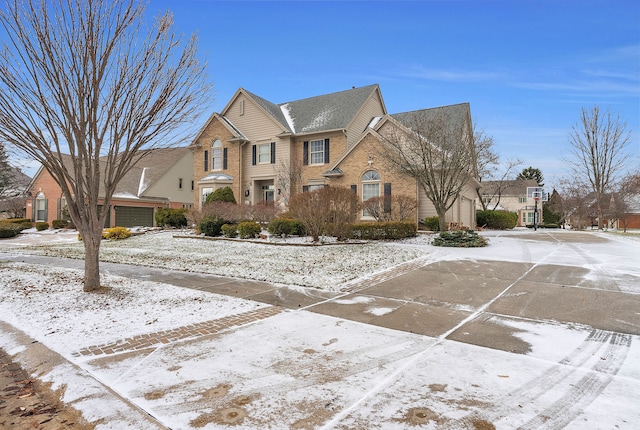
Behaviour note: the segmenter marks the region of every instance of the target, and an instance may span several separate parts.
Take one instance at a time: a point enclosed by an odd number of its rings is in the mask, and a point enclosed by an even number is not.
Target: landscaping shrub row
[[[516,226],[518,218],[518,213],[501,210],[488,210],[486,211],[477,211],[476,218],[477,225],[480,227],[499,230],[512,229]]]
[[[186,216],[187,210],[182,208],[178,209],[168,208],[159,208],[156,212],[155,217],[155,221],[157,226],[165,227],[182,228],[187,226],[187,220]]]
[[[24,228],[23,224],[10,222],[2,221],[4,222],[0,222],[0,238],[8,238],[17,236]]]
[[[390,222],[366,222],[353,224],[351,230],[351,237],[355,239],[374,240],[387,240],[400,239],[417,236],[417,227],[416,223],[408,221],[392,221]]]

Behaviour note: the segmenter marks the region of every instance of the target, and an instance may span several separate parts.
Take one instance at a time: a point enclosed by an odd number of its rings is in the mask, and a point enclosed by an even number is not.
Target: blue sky
[[[269,1],[150,0],[149,11],[153,16],[166,9],[173,10],[178,31],[186,33],[198,32],[201,51],[208,56],[210,77],[215,84],[214,111],[220,111],[240,86],[275,103],[279,103],[376,83],[380,85],[388,112],[394,113],[469,101],[474,122],[495,139],[495,148],[504,159],[517,157],[525,161],[520,170],[531,165],[541,169],[549,186],[567,171],[562,156],[568,152],[567,135],[579,119],[580,108],[596,105],[623,116],[632,135],[631,149],[637,166],[640,152],[640,3],[636,0],[610,1],[575,0],[379,1]]]
[[[150,19],[169,9],[174,13],[176,30],[187,35],[197,31],[201,51],[209,63],[209,76],[216,86],[212,109],[220,112],[240,86],[275,103],[280,103],[377,83],[381,88],[387,110],[394,113],[465,102],[470,102],[472,116],[477,125],[495,139],[495,148],[503,159],[520,158],[524,162],[518,171],[530,166],[542,169],[547,186],[553,186],[568,171],[563,158],[568,152],[568,134],[579,119],[580,108],[597,106],[622,115],[632,133],[631,151],[636,168],[640,163],[640,3],[636,0],[563,0],[343,1],[274,1],[150,0],[147,12]],[[204,122],[204,118],[193,126],[198,130]]]

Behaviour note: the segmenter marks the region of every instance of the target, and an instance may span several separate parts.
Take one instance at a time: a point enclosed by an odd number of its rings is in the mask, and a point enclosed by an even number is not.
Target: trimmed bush
[[[240,222],[237,229],[240,238],[244,239],[255,238],[260,234],[262,230],[261,226],[258,223],[251,221]]]
[[[103,231],[102,238],[105,239],[116,240],[125,239],[131,236],[132,234],[130,230],[124,227],[118,227],[109,228]]]
[[[417,232],[417,226],[415,222],[405,221],[398,221],[394,222],[372,222],[356,223],[352,225],[351,233],[351,237],[355,239],[376,240],[393,240],[416,236]]]
[[[27,222],[31,224],[31,220],[27,218],[9,218],[5,220],[2,221],[5,222],[19,224]]]
[[[439,231],[439,219],[438,215],[433,217],[428,217],[423,220],[423,224],[432,231]]]
[[[499,230],[512,229],[516,226],[518,218],[518,213],[501,210],[488,210],[486,211],[477,211],[476,216],[476,224],[480,227]]]
[[[52,221],[52,228],[55,229],[62,229],[66,227],[69,223],[69,221],[65,220],[58,219]]]
[[[268,231],[271,235],[275,236],[286,237],[292,235],[303,236],[305,235],[304,226],[299,220],[287,218],[275,218],[269,222],[268,227]]]
[[[35,227],[37,231],[41,231],[45,230],[49,228],[49,224],[46,222],[36,222],[35,225]]]
[[[223,236],[230,238],[234,238],[238,236],[238,226],[235,224],[223,224],[221,228],[221,229]]]
[[[222,202],[237,203],[232,190],[229,186],[227,186],[222,188],[217,189],[208,195],[205,201],[206,203],[213,202]]]
[[[214,216],[204,217],[206,218],[201,219],[198,225],[198,230],[206,236],[216,237],[221,235],[222,225],[228,223],[223,219]]]
[[[452,231],[440,232],[438,236],[434,238],[432,245],[444,247],[483,247],[488,245],[487,240],[476,232],[472,230],[460,230],[456,231]]]
[[[157,226],[166,227],[181,228],[187,226],[186,209],[160,208],[156,211],[155,217],[155,221]]]
[[[0,222],[0,238],[8,238],[17,236],[23,229],[21,225],[17,223],[7,222]]]

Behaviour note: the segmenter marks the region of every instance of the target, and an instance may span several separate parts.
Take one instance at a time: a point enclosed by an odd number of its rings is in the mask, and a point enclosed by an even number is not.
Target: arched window
[[[215,139],[211,145],[212,159],[212,170],[222,170],[223,166],[223,152],[222,143],[219,139]]]
[[[373,170],[369,170],[364,173],[361,178],[362,186],[362,200],[363,202],[371,198],[380,196],[380,176],[377,172]],[[363,212],[363,216],[371,216],[366,210]]]

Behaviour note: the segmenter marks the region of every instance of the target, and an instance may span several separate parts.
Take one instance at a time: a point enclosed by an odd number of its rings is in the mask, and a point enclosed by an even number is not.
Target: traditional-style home
[[[290,195],[327,186],[343,186],[353,189],[363,201],[372,197],[399,194],[407,195],[417,199],[420,207],[415,212],[415,221],[436,215],[435,209],[415,179],[396,173],[384,161],[381,149],[381,134],[387,128],[400,125],[408,129],[407,114],[388,115],[378,84],[279,104],[266,100],[242,88],[237,91],[220,113],[214,113],[198,133],[192,145],[194,151],[195,207],[201,208],[208,194],[219,188],[230,186],[239,202],[250,204],[273,202],[285,208]],[[481,185],[471,177],[447,215],[447,221],[473,228],[475,224],[475,204],[476,188]],[[454,121],[463,122],[467,131],[472,133],[469,104],[465,103],[436,109]],[[361,212],[361,219],[368,219],[366,212]]]
[[[193,152],[187,147],[149,150],[118,184],[110,205],[105,227],[121,226],[125,227],[144,226],[154,226],[155,212],[157,208],[190,208],[193,203],[194,186],[193,177]],[[33,178],[29,187],[33,199],[27,202],[26,217],[34,221],[50,222],[56,219],[65,219],[65,200],[60,187],[42,166]],[[71,169],[70,157],[67,157],[66,163]]]
[[[536,207],[534,199],[527,195],[527,188],[538,187],[536,180],[525,180],[517,179],[515,180],[493,181],[483,181],[481,194],[485,207],[489,210],[503,210],[518,213],[518,219],[517,226],[525,226],[534,224],[535,209]],[[539,224],[543,222],[542,216],[543,210],[542,209],[543,202],[539,200],[538,205]],[[479,204],[478,209],[482,209]]]

